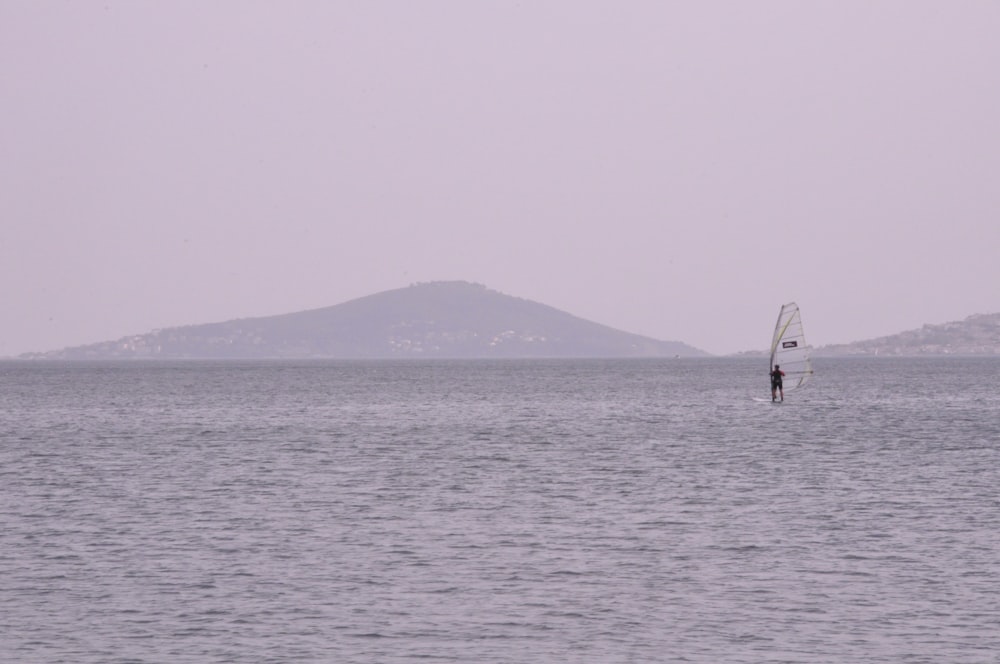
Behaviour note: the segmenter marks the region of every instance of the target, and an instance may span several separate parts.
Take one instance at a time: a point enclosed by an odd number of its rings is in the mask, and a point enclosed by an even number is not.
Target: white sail
[[[805,341],[800,312],[795,302],[782,305],[772,339],[770,358],[770,367],[772,371],[775,365],[780,365],[780,369],[785,373],[783,384],[785,391],[803,386],[813,374],[808,347]]]

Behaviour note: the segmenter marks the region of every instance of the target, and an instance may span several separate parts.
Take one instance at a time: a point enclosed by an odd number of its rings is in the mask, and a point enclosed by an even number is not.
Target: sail
[[[785,390],[795,389],[805,384],[813,373],[808,347],[805,341],[800,312],[795,302],[782,305],[775,329],[771,346],[770,361],[771,371],[777,363],[785,374],[783,385]]]

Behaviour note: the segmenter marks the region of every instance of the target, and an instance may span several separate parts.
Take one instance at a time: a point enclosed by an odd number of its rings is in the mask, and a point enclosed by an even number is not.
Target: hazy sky
[[[75,2],[0,0],[0,284],[0,356],[107,340],[157,328],[300,311],[429,280],[469,280],[618,328],[722,353],[766,347],[781,303],[798,301],[811,344],[844,343],[1000,309],[1000,1],[546,1],[502,2],[454,0]]]

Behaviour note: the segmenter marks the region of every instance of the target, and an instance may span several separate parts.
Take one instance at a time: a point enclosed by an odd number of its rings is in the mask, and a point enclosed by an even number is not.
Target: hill
[[[382,292],[326,308],[281,315],[165,329],[106,342],[48,352],[22,355],[26,359],[177,359],[326,358],[345,359],[382,358],[644,357],[707,356],[704,352],[681,342],[658,340],[616,330],[536,302],[505,295],[481,285],[464,282],[433,282]]]
[[[814,356],[878,355],[916,356],[921,355],[1000,355],[1000,313],[972,315],[963,320],[936,325],[925,325],[921,328],[878,338],[845,344],[823,346],[814,350]]]

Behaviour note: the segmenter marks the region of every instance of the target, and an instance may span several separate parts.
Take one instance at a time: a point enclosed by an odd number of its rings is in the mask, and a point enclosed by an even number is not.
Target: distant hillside
[[[51,352],[22,355],[26,359],[137,359],[336,358],[341,359],[422,357],[451,358],[576,357],[690,357],[708,354],[681,342],[662,341],[616,330],[529,300],[513,297],[468,282],[433,282],[379,293],[330,307],[303,312],[165,329],[125,338]]]
[[[1000,355],[1000,313],[971,315],[964,320],[937,325],[925,325],[921,328],[888,336],[845,344],[824,346],[814,350],[815,356],[872,355],[894,355],[905,356],[928,355]]]

